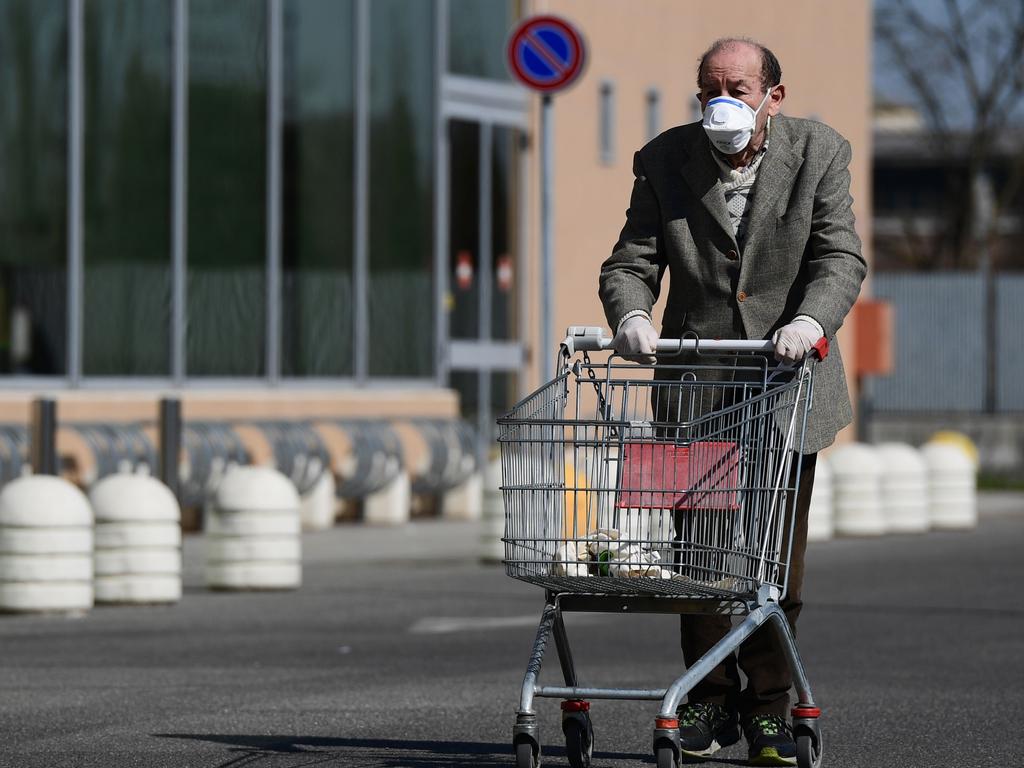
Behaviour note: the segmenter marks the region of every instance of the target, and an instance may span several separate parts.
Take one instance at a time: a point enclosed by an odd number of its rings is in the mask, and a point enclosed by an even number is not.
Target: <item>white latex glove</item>
[[[804,358],[822,336],[820,330],[814,323],[801,319],[795,319],[794,321],[777,330],[772,338],[775,349],[775,358],[781,362],[788,364],[794,364]]]
[[[640,315],[629,318],[621,324],[613,340],[613,346],[615,351],[626,359],[638,363],[652,364],[656,361],[654,355],[659,335],[649,319]]]

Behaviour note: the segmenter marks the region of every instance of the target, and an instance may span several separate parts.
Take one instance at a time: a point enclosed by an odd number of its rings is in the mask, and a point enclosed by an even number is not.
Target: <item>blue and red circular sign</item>
[[[514,30],[509,39],[507,52],[510,69],[523,84],[535,90],[549,92],[564,88],[571,84],[583,71],[585,58],[585,46],[581,34],[566,21],[556,16],[544,15],[527,18]]]

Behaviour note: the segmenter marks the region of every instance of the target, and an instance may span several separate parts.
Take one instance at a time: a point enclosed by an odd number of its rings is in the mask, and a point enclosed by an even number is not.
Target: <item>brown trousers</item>
[[[773,628],[765,623],[738,648],[689,692],[689,702],[714,702],[745,716],[760,714],[774,714],[786,717],[790,710],[789,691],[792,685],[791,673]],[[803,604],[801,598],[808,525],[808,513],[817,454],[801,456],[800,479],[795,501],[796,518],[789,570],[788,592],[780,604],[795,635],[797,619]],[[681,645],[686,665],[690,667],[728,633],[732,626],[732,617],[701,614],[682,614],[681,619]],[[747,686],[741,690],[740,668],[746,677]],[[787,514],[794,514],[791,505]]]

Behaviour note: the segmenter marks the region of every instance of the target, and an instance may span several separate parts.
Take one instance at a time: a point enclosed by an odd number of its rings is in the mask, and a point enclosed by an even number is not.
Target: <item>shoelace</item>
[[[751,718],[751,730],[755,729],[766,735],[773,736],[786,732],[787,728],[785,720],[777,715],[760,715]]]
[[[715,705],[705,702],[693,704],[688,704],[680,714],[679,721],[681,726],[687,727],[695,725],[701,721],[711,724],[715,711]]]

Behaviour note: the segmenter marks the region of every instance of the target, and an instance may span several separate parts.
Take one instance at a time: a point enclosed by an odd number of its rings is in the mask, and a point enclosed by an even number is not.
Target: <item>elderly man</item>
[[[823,335],[830,343],[830,354],[815,370],[815,405],[808,417],[795,510],[795,527],[787,593],[781,604],[793,629],[800,611],[808,509],[816,456],[853,417],[841,359],[834,337],[858,295],[866,270],[850,204],[850,143],[825,124],[781,115],[785,94],[779,62],[767,48],[749,39],[722,39],[711,45],[698,66],[699,99],[704,110],[702,122],[675,127],[646,144],[634,157],[634,185],[624,227],[610,257],[601,265],[600,294],[618,354],[652,363],[658,336],[651,314],[665,269],[670,272],[670,287],[661,329],[661,337],[744,338],[773,340],[777,359],[792,362],[802,359]],[[680,737],[685,759],[698,759],[738,740],[742,726],[752,765],[794,765],[796,752],[788,717],[791,674],[772,630],[764,625],[688,694],[688,702],[680,710]],[[683,615],[681,642],[686,665],[692,665],[730,630],[727,616]],[[748,685],[742,691],[738,669],[745,673]]]

